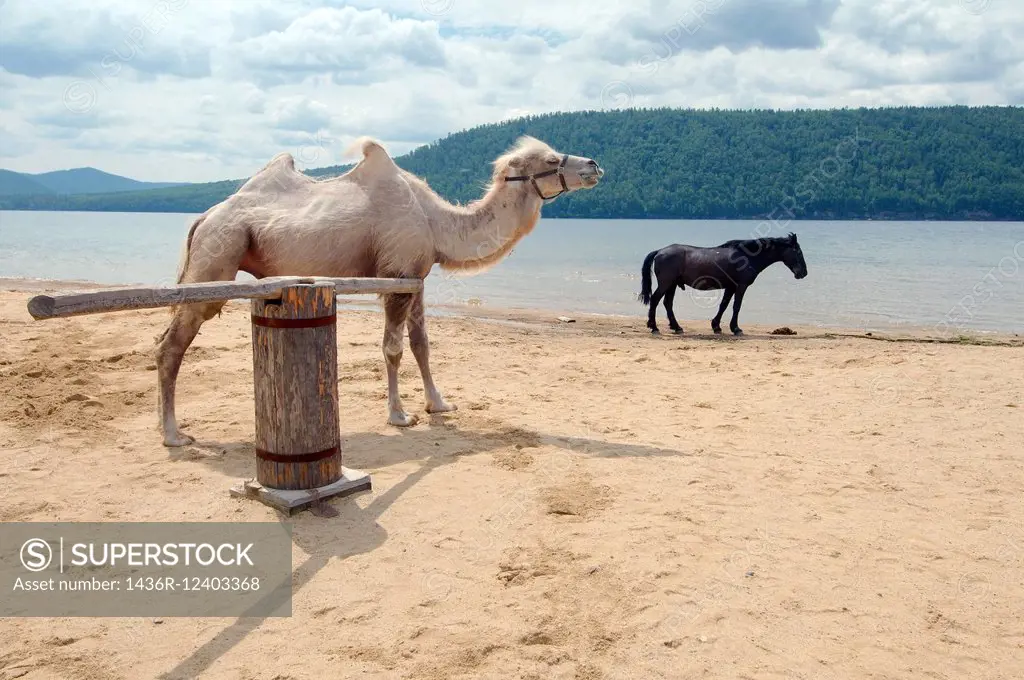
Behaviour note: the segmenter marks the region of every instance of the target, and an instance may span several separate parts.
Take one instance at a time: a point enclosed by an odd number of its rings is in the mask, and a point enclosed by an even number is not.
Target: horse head
[[[797,240],[796,234],[791,232],[782,254],[782,261],[792,272],[796,279],[801,279],[807,276],[808,272],[806,263],[800,246]]]

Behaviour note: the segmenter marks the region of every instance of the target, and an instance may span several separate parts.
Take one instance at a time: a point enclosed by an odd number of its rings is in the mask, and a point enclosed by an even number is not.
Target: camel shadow
[[[376,432],[362,432],[342,435],[346,467],[380,468],[415,460],[421,461],[421,466],[361,509],[353,502],[331,502],[338,515],[329,519],[302,512],[290,518],[278,513],[278,521],[291,523],[293,541],[310,556],[292,574],[292,595],[302,589],[334,558],[342,559],[375,550],[387,540],[388,534],[377,520],[399,497],[432,471],[456,461],[461,457],[510,447],[533,448],[548,444],[586,456],[604,457],[693,456],[682,451],[639,444],[621,444],[589,438],[542,434],[514,427],[500,427],[493,431],[461,430],[447,421],[436,420],[428,427],[418,426],[387,435]],[[262,616],[242,616],[172,669],[159,676],[160,680],[183,680],[199,677],[218,659],[236,646],[268,619]],[[252,442],[198,442],[177,455],[209,465],[227,474],[251,478],[254,471]],[[437,451],[442,441],[447,445],[445,451]]]
[[[499,424],[486,430],[461,429],[448,418],[435,417],[428,422],[409,428],[395,428],[387,432],[373,431],[341,433],[344,466],[356,469],[379,469],[415,460],[441,459],[450,460],[463,456],[487,453],[509,448],[532,449],[547,445],[593,457],[685,457],[693,454],[676,449],[640,444],[610,442],[594,438],[546,434],[519,427]],[[169,459],[175,461],[194,461],[203,463],[230,477],[242,479],[251,478],[255,473],[253,441],[222,441],[198,439],[193,445],[170,450]]]

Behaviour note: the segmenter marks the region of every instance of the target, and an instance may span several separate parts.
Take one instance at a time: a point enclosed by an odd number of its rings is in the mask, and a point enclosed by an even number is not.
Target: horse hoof
[[[676,329],[672,329],[674,334],[683,334],[684,330],[682,328],[678,328]]]
[[[731,331],[733,332],[732,333],[737,336],[743,335],[745,333],[740,329],[735,329]]]
[[[650,330],[651,334],[656,335],[660,334],[660,333],[659,329],[655,328],[654,328]]]
[[[722,334],[722,329],[713,327],[712,329],[714,334]]]

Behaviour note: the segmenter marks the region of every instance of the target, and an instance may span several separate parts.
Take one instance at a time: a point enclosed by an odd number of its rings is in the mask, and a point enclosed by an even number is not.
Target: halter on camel
[[[506,181],[521,181],[530,180],[539,196],[544,200],[554,199],[564,193],[569,191],[564,178],[564,167],[568,158],[568,154],[564,154],[560,163],[557,168],[538,173],[531,175],[527,175],[511,177],[506,177]],[[551,196],[544,196],[535,179],[546,177],[556,173],[558,174],[562,189],[557,193]]]

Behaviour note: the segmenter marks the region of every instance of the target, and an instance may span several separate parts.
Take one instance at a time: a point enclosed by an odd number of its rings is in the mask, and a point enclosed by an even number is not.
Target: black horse
[[[799,280],[807,276],[807,267],[795,234],[791,233],[786,237],[778,237],[728,241],[716,247],[698,247],[689,245],[675,244],[653,251],[645,257],[642,267],[642,288],[639,299],[650,308],[647,326],[654,334],[659,332],[655,319],[658,304],[663,299],[670,326],[675,333],[681,333],[683,329],[677,323],[672,307],[676,287],[683,289],[687,286],[697,290],[725,290],[719,309],[711,323],[714,333],[721,333],[721,319],[731,299],[735,296],[730,327],[733,334],[739,335],[743,333],[738,324],[738,316],[745,291],[762,271],[772,264],[782,261]],[[658,282],[657,290],[652,293],[651,276],[652,263]]]

